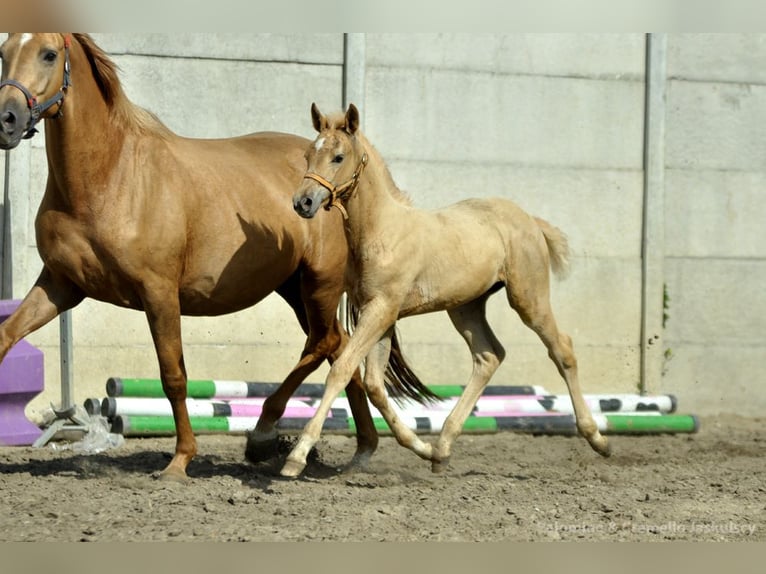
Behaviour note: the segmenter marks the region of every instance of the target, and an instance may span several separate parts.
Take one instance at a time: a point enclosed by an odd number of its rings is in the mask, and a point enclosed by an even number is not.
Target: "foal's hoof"
[[[605,437],[603,443],[593,448],[602,456],[606,458],[610,457],[612,453],[612,449],[611,444]]]
[[[602,435],[597,438],[593,440],[589,443],[591,446],[597,453],[606,458],[610,457],[612,453],[611,443],[609,442],[607,438]]]
[[[432,460],[432,464],[431,467],[432,473],[437,474],[442,474],[446,472],[449,466],[449,456],[440,460]]]
[[[277,432],[269,433],[262,433],[255,431],[247,433],[247,439],[245,453],[245,458],[252,463],[257,463],[267,461],[279,455],[279,441]]]
[[[297,478],[305,468],[306,464],[301,462],[288,459],[285,463],[280,472],[280,475],[287,478]]]

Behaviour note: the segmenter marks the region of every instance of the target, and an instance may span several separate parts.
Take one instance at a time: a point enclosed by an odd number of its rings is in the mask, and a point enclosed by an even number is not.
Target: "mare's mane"
[[[357,130],[354,135],[349,137],[356,137],[360,142],[367,153],[368,157],[368,164],[365,170],[376,170],[378,176],[384,184],[387,189],[395,200],[406,205],[412,205],[412,201],[409,195],[398,187],[395,182],[385,161],[377,150],[364,135],[361,130]],[[342,111],[327,116],[329,127],[336,130],[345,131],[345,115]]]
[[[153,132],[161,136],[166,136],[171,134],[170,130],[152,113],[132,103],[124,93],[118,74],[118,67],[94,41],[87,33],[73,33],[73,36],[83,49],[90,65],[93,77],[106,104],[115,119],[121,123],[127,128],[132,128],[140,132]]]

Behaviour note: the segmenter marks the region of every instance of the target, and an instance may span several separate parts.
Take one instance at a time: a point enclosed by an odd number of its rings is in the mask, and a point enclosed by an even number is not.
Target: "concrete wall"
[[[472,195],[497,195],[511,198],[529,211],[550,220],[568,233],[574,255],[572,272],[565,282],[553,284],[554,307],[561,327],[574,338],[581,368],[581,380],[587,391],[635,391],[639,383],[640,261],[644,84],[644,39],[642,35],[604,36],[513,35],[509,36],[445,35],[400,36],[370,34],[367,40],[366,134],[387,159],[398,185],[410,192],[417,206],[434,208]],[[538,337],[525,328],[500,294],[489,301],[490,323],[509,354],[495,377],[495,382],[541,384],[553,392],[567,392]],[[400,324],[406,351],[413,364],[436,381],[466,381],[472,364],[464,343],[444,314],[408,319]]]
[[[766,358],[766,193],[766,35],[670,35],[668,41],[668,73],[665,210],[665,276],[670,299],[665,344],[672,353],[662,384],[695,404],[701,412],[737,411],[762,415],[766,406],[766,378],[761,370]]]
[[[572,275],[553,285],[553,303],[561,327],[574,338],[585,392],[631,392],[641,388],[643,337],[652,336],[673,355],[648,390],[678,393],[683,410],[698,412],[733,411],[762,412],[766,397],[754,364],[764,357],[764,240],[764,202],[758,200],[764,186],[766,37],[742,35],[670,35],[667,39],[662,189],[650,197],[663,199],[664,236],[657,247],[670,300],[666,332],[642,333],[642,314],[649,310],[658,325],[656,306],[642,301],[642,254],[646,187],[644,166],[645,138],[646,38],[642,34],[584,35],[367,34],[356,37],[344,56],[344,35],[93,34],[120,66],[126,91],[133,100],[157,113],[175,132],[194,137],[220,137],[258,130],[281,130],[313,137],[308,112],[313,100],[326,112],[343,106],[344,60],[354,72],[350,94],[363,113],[363,130],[387,160],[397,183],[411,194],[416,205],[431,209],[469,196],[502,195],[561,227],[569,236],[574,255]],[[303,336],[286,304],[273,295],[254,308],[222,318],[184,318],[184,339],[189,377],[277,381],[288,372],[302,348]],[[108,376],[157,376],[156,362],[144,315],[88,300],[73,311],[75,401],[104,396],[104,382]],[[12,151],[10,184],[13,243],[13,296],[23,297],[41,267],[34,246],[33,218],[46,181],[43,134]],[[407,319],[399,324],[407,357],[428,382],[464,383],[470,370],[470,356],[444,314]],[[499,294],[490,301],[490,322],[509,353],[493,382],[500,384],[540,384],[557,393],[566,392],[541,343],[524,327]],[[31,406],[33,415],[59,397],[58,327],[55,322],[27,338],[46,352],[46,393]],[[325,367],[309,380],[323,381]],[[743,408],[742,392],[750,397]]]

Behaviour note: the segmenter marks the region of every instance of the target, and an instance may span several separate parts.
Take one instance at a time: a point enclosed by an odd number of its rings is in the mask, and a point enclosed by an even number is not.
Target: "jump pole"
[[[534,413],[575,413],[569,395],[490,395],[480,397],[474,409],[474,414],[513,412]],[[677,399],[672,395],[645,396],[626,394],[609,395],[584,395],[586,403],[592,413],[651,412],[674,413],[677,406]],[[90,399],[84,403],[89,414],[100,414],[109,418],[119,414],[140,415],[161,415],[170,414],[170,406],[166,398],[117,396],[103,399]],[[260,409],[267,398],[259,397],[246,397],[230,399],[186,399],[190,414],[204,416],[260,416]],[[401,411],[416,412],[436,412],[453,410],[458,397],[445,397],[442,401],[424,405],[409,399],[402,399],[394,402],[394,407]],[[305,408],[318,407],[319,399],[306,397],[289,399],[286,407]],[[347,397],[338,397],[332,405],[338,408],[350,408]]]
[[[85,403],[86,410],[91,414],[99,414],[105,417],[110,418],[120,415],[147,416],[172,416],[172,411],[170,403],[166,398],[107,397],[102,400],[92,399]],[[265,399],[261,398],[253,399],[215,400],[195,399],[187,399],[186,404],[189,415],[210,417],[217,416],[244,417],[257,417],[261,415]],[[296,399],[289,399],[283,417],[312,417],[316,411],[316,406]]]
[[[510,395],[483,395],[478,400],[474,409],[474,414],[480,414],[486,411],[491,412],[515,411],[529,413],[559,413],[574,414],[574,409],[569,395],[530,395],[526,396]],[[677,407],[677,399],[672,395],[645,396],[626,394],[605,395],[584,395],[585,401],[592,413],[616,413],[651,412],[674,413]],[[396,405],[403,409],[424,410],[451,410],[457,402],[457,397],[446,397],[443,401],[425,406],[411,400],[400,400]],[[332,405],[344,408],[348,406],[348,398],[338,398]]]
[[[699,430],[699,421],[695,415],[629,414],[593,414],[594,419],[600,431],[606,434],[640,434],[693,433]],[[546,435],[573,435],[577,433],[574,415],[539,415],[488,417],[472,416],[467,419],[463,429],[463,433],[492,433],[500,431],[510,431]],[[113,419],[112,432],[130,436],[175,435],[174,418],[167,416],[142,416],[118,415]],[[198,434],[223,433],[243,433],[254,428],[258,417],[190,417],[193,431]],[[418,417],[414,416],[402,417],[402,421],[413,431],[423,434],[439,433],[447,415],[441,416]],[[352,418],[330,416],[325,420],[323,431],[328,433],[353,434],[356,429]],[[301,431],[309,419],[286,417],[278,421],[277,428],[286,431]],[[391,433],[383,418],[374,417],[373,422],[380,433]]]
[[[269,383],[232,380],[195,379],[187,381],[187,396],[191,398],[225,398],[268,397],[279,388],[280,383]],[[163,398],[165,396],[160,379],[110,377],[106,383],[107,396],[112,397],[126,396]],[[542,386],[492,386],[485,388],[484,396],[499,395],[544,395],[548,392]],[[292,397],[322,398],[325,387],[323,383],[302,383]],[[441,397],[452,397],[459,396],[465,388],[461,385],[430,385],[429,389]],[[346,396],[344,391],[340,396]]]

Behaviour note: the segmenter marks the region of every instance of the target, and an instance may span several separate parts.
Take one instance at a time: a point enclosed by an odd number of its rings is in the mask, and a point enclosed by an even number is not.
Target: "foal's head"
[[[0,48],[0,58],[2,58],[2,82],[0,82],[0,149],[11,149],[17,146],[22,138],[31,137],[35,132],[34,126],[41,119],[54,116],[59,113],[69,84],[69,48],[71,36],[52,33],[12,33]]]
[[[312,123],[319,135],[306,151],[307,172],[302,183],[293,198],[294,210],[303,217],[312,218],[323,204],[327,210],[335,205],[346,216],[343,204],[355,191],[358,181],[367,159],[362,143],[355,136],[359,127],[359,113],[354,104],[350,104],[345,114],[328,117],[321,113],[315,103],[311,106]]]

